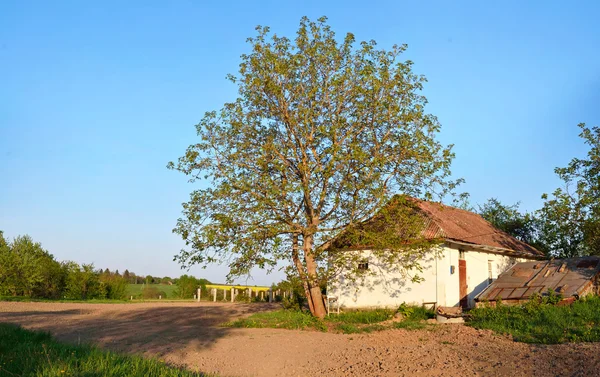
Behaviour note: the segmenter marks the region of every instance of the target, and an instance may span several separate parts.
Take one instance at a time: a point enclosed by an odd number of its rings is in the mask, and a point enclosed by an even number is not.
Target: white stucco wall
[[[330,280],[327,293],[328,297],[337,297],[341,307],[354,308],[396,307],[403,303],[414,304],[421,304],[425,302],[435,302],[439,306],[458,306],[460,301],[459,282],[459,252],[457,248],[446,245],[439,245],[438,253],[432,252],[430,257],[420,263],[423,268],[423,273],[412,271],[407,274],[379,263],[369,250],[360,251],[365,259],[369,261],[369,270],[376,272],[375,276],[367,276],[354,282],[347,279],[343,271],[336,277]],[[501,273],[516,263],[524,260],[501,255],[470,250],[464,250],[464,256],[467,268],[467,288],[470,307],[474,306],[474,299],[488,284],[488,261],[492,262],[492,275],[494,279]],[[410,277],[416,274],[423,278],[422,282],[411,282]],[[454,273],[451,272],[451,266],[454,266]]]

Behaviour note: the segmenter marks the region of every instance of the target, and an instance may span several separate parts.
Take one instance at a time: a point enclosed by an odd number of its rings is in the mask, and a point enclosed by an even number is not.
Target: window
[[[369,269],[368,260],[367,262],[366,260],[359,263],[358,264],[358,270],[361,271],[365,271]]]
[[[493,261],[489,260],[488,263],[488,284],[490,284],[492,283],[494,279],[493,278]]]

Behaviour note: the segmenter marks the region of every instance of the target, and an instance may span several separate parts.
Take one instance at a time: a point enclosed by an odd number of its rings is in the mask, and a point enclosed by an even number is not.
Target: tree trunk
[[[307,279],[309,291],[307,298],[309,301],[309,307],[312,302],[311,313],[318,318],[324,318],[327,314],[325,305],[317,277],[317,264],[314,258],[312,247],[313,240],[311,235],[304,237],[304,253],[307,270]]]
[[[314,307],[311,299],[310,298],[311,296],[307,278],[304,267],[301,262],[299,257],[298,248],[299,250],[298,241],[298,235],[294,233],[293,238],[293,243],[292,258],[298,272],[303,285],[304,290],[308,303],[311,313],[314,313]]]

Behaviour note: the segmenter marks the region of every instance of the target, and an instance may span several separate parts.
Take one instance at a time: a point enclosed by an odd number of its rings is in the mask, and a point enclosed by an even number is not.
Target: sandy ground
[[[488,331],[478,331],[462,325],[438,325],[429,330],[408,331],[404,330],[390,330],[369,334],[353,335],[269,329],[235,329],[219,327],[222,322],[258,311],[275,307],[266,304],[188,303],[102,304],[15,303],[0,302],[0,322],[18,323],[28,328],[48,330],[62,340],[75,343],[93,343],[112,350],[155,356],[173,364],[184,365],[190,369],[227,376],[490,376],[600,376],[600,344],[574,344],[547,346],[535,346],[514,342],[508,337],[495,335]]]

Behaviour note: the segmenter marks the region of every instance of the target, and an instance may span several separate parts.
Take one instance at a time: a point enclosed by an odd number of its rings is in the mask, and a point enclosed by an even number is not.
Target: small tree
[[[589,147],[587,158],[582,159],[574,158],[566,168],[556,168],[555,172],[564,183],[563,187],[557,189],[550,195],[545,194],[541,197],[545,200],[544,206],[538,212],[541,222],[541,227],[543,239],[551,251],[552,255],[560,257],[574,257],[584,255],[600,255],[600,127],[587,128],[585,124],[578,124],[582,131],[580,136]]]
[[[478,205],[478,211],[481,216],[497,228],[522,241],[536,247],[539,251],[548,252],[547,247],[540,238],[540,222],[539,218],[535,216],[535,213],[522,213],[519,209],[519,203],[512,205],[505,205],[495,198],[491,198],[482,205]]]
[[[239,97],[218,111],[207,112],[197,127],[199,141],[191,146],[177,164],[168,166],[189,175],[191,180],[204,179],[210,187],[193,191],[189,202],[184,204],[183,215],[174,231],[182,236],[187,246],[176,258],[182,265],[201,264],[227,260],[230,268],[229,278],[249,273],[252,267],[274,268],[280,260],[290,261],[301,279],[311,312],[322,318],[326,315],[320,285],[323,279],[319,266],[328,261],[328,248],[336,236],[372,216],[397,193],[426,198],[442,197],[458,183],[448,180],[453,152],[435,140],[441,126],[435,117],[425,112],[426,99],[420,92],[426,79],[412,72],[412,62],[399,60],[407,46],[394,46],[391,51],[379,50],[374,41],[362,42],[356,47],[354,35],[348,33],[339,43],[324,17],[315,22],[303,18],[294,40],[270,34],[268,27],[257,27],[258,35],[248,40],[252,52],[241,56],[239,75],[227,77],[238,86]],[[401,263],[416,260],[385,246],[380,253]]]

